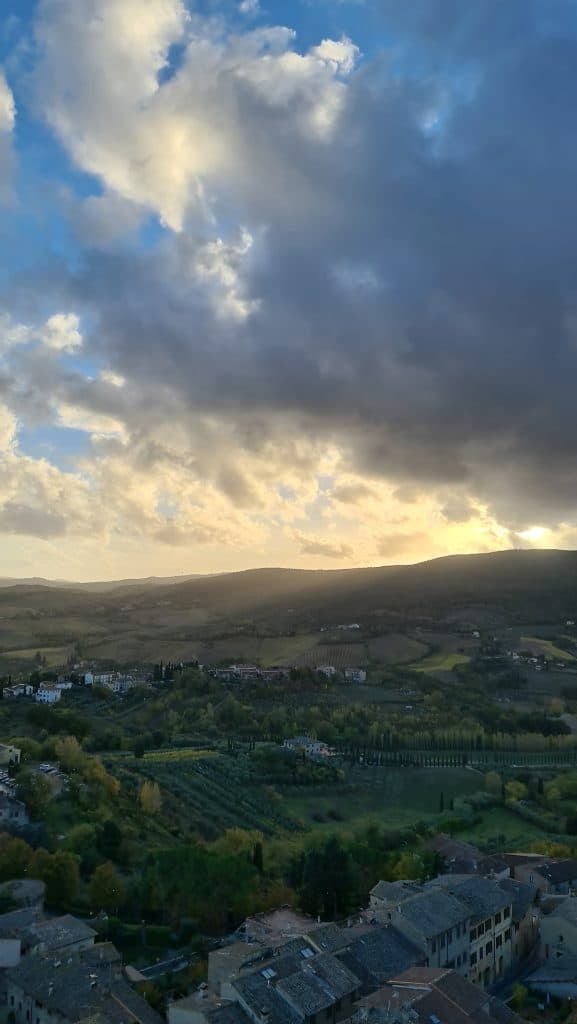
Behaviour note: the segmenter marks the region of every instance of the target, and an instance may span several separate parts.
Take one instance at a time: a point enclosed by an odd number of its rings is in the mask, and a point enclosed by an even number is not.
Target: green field
[[[402,664],[415,661],[426,654],[428,649],[427,645],[404,634],[396,633],[390,633],[370,640],[368,646],[370,657],[384,664]]]
[[[536,825],[524,820],[505,808],[497,807],[484,811],[480,823],[458,833],[459,837],[485,848],[499,849],[526,850],[530,844],[537,840],[543,840],[548,835]]]
[[[445,672],[450,671],[457,666],[469,663],[470,657],[466,655],[454,652],[439,653],[430,655],[420,661],[414,663],[409,666],[413,671],[428,673]]]
[[[469,795],[479,790],[482,785],[482,778],[476,773],[462,769],[426,769],[362,768],[358,767],[347,773],[347,791],[340,793],[337,788],[333,794],[324,790],[319,793],[305,791],[285,795],[284,806],[308,828],[335,828],[335,822],[340,822],[342,827],[352,829],[376,820],[383,827],[404,827],[439,813],[441,792],[447,807],[450,800]]]

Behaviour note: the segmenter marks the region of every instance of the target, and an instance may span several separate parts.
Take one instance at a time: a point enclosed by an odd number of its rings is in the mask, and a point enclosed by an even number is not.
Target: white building
[[[294,751],[299,750],[303,750],[306,755],[310,757],[324,757],[329,756],[330,752],[329,748],[326,743],[315,738],[304,736],[299,736],[288,739],[285,739],[283,745],[286,748]]]
[[[41,682],[35,696],[36,701],[47,704],[54,704],[60,700],[62,691],[58,689],[57,684],[49,682]]]
[[[367,674],[365,670],[361,668],[351,668],[345,668],[344,675],[345,679],[350,682],[361,684],[365,682],[367,677]]]
[[[326,665],[324,666],[317,666],[316,669],[317,673],[323,675],[327,678],[331,678],[335,676],[336,672],[336,668],[334,666]]]

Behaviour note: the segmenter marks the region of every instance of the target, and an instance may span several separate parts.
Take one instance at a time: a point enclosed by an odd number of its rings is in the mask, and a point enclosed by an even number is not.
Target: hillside
[[[332,571],[265,569],[179,580],[117,581],[104,589],[28,583],[0,588],[0,653],[15,661],[32,659],[37,650],[50,650],[53,661],[62,647],[81,656],[122,660],[191,656],[201,642],[217,636],[261,633],[270,636],[288,631],[318,631],[320,627],[358,621],[387,629],[422,624],[503,625],[507,623],[552,622],[577,617],[577,551],[521,550],[442,558],[415,565]]]

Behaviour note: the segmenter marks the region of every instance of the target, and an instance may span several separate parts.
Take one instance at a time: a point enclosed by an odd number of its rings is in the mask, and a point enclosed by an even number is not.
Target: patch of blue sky
[[[87,432],[71,428],[55,426],[44,425],[37,428],[22,427],[18,433],[18,448],[22,454],[36,459],[43,458],[61,470],[66,471],[73,469],[78,459],[88,454],[91,449],[91,441],[90,436]]]
[[[332,38],[339,39],[343,36],[348,36],[365,54],[373,52],[383,44],[382,23],[378,18],[373,0],[293,0],[289,3],[285,0],[261,0],[258,21],[262,23],[285,25],[297,31],[297,45],[299,49],[306,49],[319,43],[323,38]],[[251,20],[257,19],[251,16]]]
[[[297,496],[296,492],[292,487],[285,485],[280,484],[277,488],[277,492],[279,496],[284,500],[292,503],[296,500]]]
[[[103,364],[96,359],[82,353],[69,353],[63,352],[60,358],[62,365],[68,369],[84,377],[89,379],[98,377],[104,368]]]
[[[156,503],[155,511],[157,515],[163,518],[173,520],[180,514],[180,508],[178,504],[166,494],[161,494]]]

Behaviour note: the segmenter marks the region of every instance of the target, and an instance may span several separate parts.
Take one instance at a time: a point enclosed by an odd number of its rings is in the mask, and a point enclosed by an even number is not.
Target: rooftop
[[[366,935],[358,937],[346,950],[339,954],[339,958],[363,981],[365,987],[381,985],[390,978],[406,969],[411,965],[423,960],[423,952],[392,926],[379,926]]]
[[[73,1022],[85,1017],[99,1015],[109,1024],[161,1024],[161,1018],[128,984],[121,976],[119,972],[113,973],[109,967],[96,966],[78,961],[64,963],[53,957],[27,957],[18,966],[6,972],[7,984],[16,986],[51,1012]]]
[[[461,900],[439,887],[432,885],[427,890],[405,901],[400,907],[400,913],[409,922],[426,938],[432,938],[453,927],[470,919],[474,911]]]
[[[27,930],[27,936],[33,945],[40,945],[46,950],[57,950],[78,942],[94,940],[98,933],[81,920],[70,915],[63,916],[43,921],[34,922]]]
[[[469,916],[473,919],[483,919],[503,909],[512,903],[511,894],[503,890],[497,881],[476,876],[471,876],[464,880],[459,880],[453,886],[444,880],[451,876],[446,876],[440,884],[446,891],[469,909]],[[429,885],[434,888],[438,880],[433,880]]]

